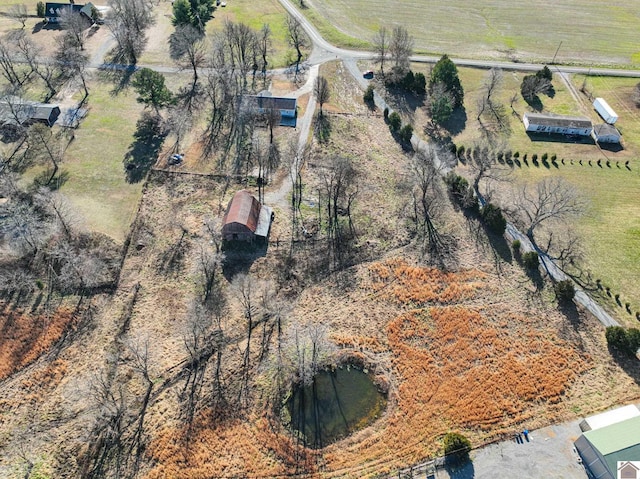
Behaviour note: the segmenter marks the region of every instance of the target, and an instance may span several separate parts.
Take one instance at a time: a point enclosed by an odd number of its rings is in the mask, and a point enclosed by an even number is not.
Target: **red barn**
[[[236,193],[228,205],[227,210],[223,219],[222,234],[223,240],[228,241],[237,241],[252,242],[256,239],[260,239],[264,240],[268,237],[273,215],[272,209],[259,203],[259,201],[246,190],[241,190]]]

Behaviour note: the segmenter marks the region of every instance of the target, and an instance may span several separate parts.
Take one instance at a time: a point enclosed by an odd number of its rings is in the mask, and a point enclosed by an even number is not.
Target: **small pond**
[[[313,384],[296,388],[286,405],[291,417],[291,427],[303,433],[309,446],[317,448],[323,447],[367,426],[381,415],[386,405],[386,396],[379,391],[368,374],[358,369],[346,366],[332,371],[321,371],[315,377]]]

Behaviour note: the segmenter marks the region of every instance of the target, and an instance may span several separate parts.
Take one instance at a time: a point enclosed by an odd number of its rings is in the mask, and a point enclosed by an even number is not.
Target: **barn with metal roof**
[[[234,195],[227,208],[226,213],[223,219],[222,236],[224,241],[237,241],[252,242],[257,239],[266,240],[269,234],[270,227],[273,219],[273,210],[267,206],[261,204],[255,197],[245,190],[240,190]]]

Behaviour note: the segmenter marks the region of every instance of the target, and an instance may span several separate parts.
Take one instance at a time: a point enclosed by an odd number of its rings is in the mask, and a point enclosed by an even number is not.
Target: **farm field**
[[[319,16],[325,25],[333,25],[339,34],[325,38],[336,41],[346,32],[357,39],[369,41],[382,23],[391,28],[394,24],[404,25],[415,39],[416,52],[475,58],[516,59],[523,61],[550,62],[562,41],[556,60],[565,63],[634,65],[640,63],[640,20],[635,13],[640,6],[637,0],[615,5],[606,4],[596,0],[555,2],[549,1],[537,2],[535,6],[522,0],[515,2],[485,0],[471,4],[463,1],[446,2],[409,0],[398,0],[392,4],[381,0],[306,0],[309,11],[318,12],[308,17],[315,22]],[[460,41],[460,33],[464,31],[464,42]]]

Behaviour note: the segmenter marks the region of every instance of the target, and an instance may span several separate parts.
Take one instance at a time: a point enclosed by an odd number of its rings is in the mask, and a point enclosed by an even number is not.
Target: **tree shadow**
[[[454,136],[461,133],[466,127],[467,119],[467,115],[465,107],[459,107],[454,110],[448,120],[442,124],[442,127],[448,131],[451,136]]]
[[[499,258],[508,263],[512,263],[514,258],[513,257],[511,249],[508,243],[503,235],[499,235],[490,230],[481,220],[481,223],[488,239],[490,245],[493,250],[499,257]]]
[[[450,479],[475,479],[475,469],[473,463],[469,457],[465,459],[450,460],[447,457],[444,462],[444,467]]]
[[[620,367],[634,380],[637,385],[640,385],[640,368],[638,365],[639,362],[637,358],[631,356],[615,348],[608,344],[608,349],[611,356],[615,363]]]
[[[316,137],[320,143],[325,143],[329,140],[331,133],[332,128],[330,118],[325,114],[318,114],[316,118],[315,126],[314,131]]]
[[[543,107],[543,105],[541,100],[538,95],[534,95],[534,96],[529,98],[525,98],[523,97],[525,101],[533,110],[538,112],[542,111]]]
[[[53,177],[50,182],[49,180],[54,169],[50,168],[47,168],[36,176],[33,180],[33,187],[36,189],[40,187],[46,187],[52,191],[59,190],[68,180],[70,176],[69,172],[65,170],[59,170],[55,177]]]
[[[168,132],[161,117],[151,114],[147,112],[143,112],[142,117],[138,120],[136,132],[134,134],[134,140],[124,158],[123,162],[125,170],[126,178],[129,183],[136,183],[142,180],[157,160],[160,151]]]
[[[137,70],[136,65],[123,65],[118,63],[112,58],[109,59],[114,63],[105,63],[99,70],[102,78],[114,84],[114,88],[110,92],[111,96],[117,96],[128,87],[132,76]]]

